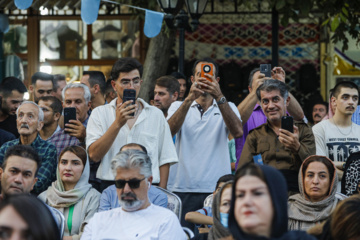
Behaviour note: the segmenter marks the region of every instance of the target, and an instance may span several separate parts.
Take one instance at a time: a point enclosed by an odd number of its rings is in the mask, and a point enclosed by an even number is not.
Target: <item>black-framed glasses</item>
[[[120,179],[116,180],[115,179],[115,184],[116,188],[123,189],[125,186],[127,182],[128,184],[131,189],[135,189],[139,188],[141,181],[142,181],[146,178],[145,177],[142,179],[133,179],[128,181]]]

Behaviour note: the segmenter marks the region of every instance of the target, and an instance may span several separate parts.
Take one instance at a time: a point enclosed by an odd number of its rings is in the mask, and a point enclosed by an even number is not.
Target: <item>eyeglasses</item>
[[[132,83],[133,86],[137,86],[141,83],[141,79],[137,79],[131,80],[125,79],[121,81],[120,80],[120,84],[125,87],[126,87],[130,85]]]
[[[127,182],[128,184],[131,189],[135,189],[139,188],[141,181],[143,181],[145,178],[141,179],[133,179],[128,181],[120,179],[119,180],[115,180],[115,184],[116,188],[123,189],[125,186]]]

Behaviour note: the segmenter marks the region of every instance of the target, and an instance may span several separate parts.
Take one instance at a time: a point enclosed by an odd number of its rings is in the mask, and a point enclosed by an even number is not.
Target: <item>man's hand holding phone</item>
[[[86,129],[84,125],[78,120],[74,120],[72,119],[67,123],[65,125],[65,130],[69,135],[77,138],[80,142],[84,142],[86,137]]]
[[[116,108],[116,122],[119,123],[119,127],[121,127],[126,124],[127,120],[129,119],[133,119],[134,117],[134,115],[137,109],[137,104],[135,104],[134,105],[133,100],[128,100],[128,101],[118,104]]]
[[[300,147],[299,136],[298,132],[298,128],[294,125],[293,127],[294,133],[291,133],[290,131],[283,129],[279,129],[279,140],[285,147],[286,148],[290,150],[294,153],[296,153],[299,151]]]
[[[285,83],[285,74],[286,76],[284,69],[281,67],[274,67],[271,72],[271,74],[272,78],[280,81]]]
[[[217,101],[223,96],[218,82],[214,75],[207,74],[203,74],[208,78],[204,78],[200,77],[198,80],[198,83],[203,91],[208,93]],[[211,79],[211,81],[207,80],[210,79]]]

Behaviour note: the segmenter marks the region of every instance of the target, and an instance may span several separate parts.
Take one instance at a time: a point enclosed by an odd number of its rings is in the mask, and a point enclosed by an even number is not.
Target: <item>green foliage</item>
[[[267,0],[270,4],[271,8],[275,8],[279,13],[283,14],[281,21],[282,26],[287,26],[291,18],[294,22],[298,22],[300,18],[307,18],[311,12],[314,12],[322,14],[322,19],[324,20],[321,26],[327,27],[333,34],[331,40],[335,43],[339,41],[343,43],[343,51],[348,48],[348,40],[345,34],[347,31],[353,39],[357,39],[358,45],[360,41],[360,0],[293,0]]]

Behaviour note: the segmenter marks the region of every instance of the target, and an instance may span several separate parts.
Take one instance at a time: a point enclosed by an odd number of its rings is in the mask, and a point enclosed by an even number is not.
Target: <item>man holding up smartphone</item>
[[[258,164],[265,164],[270,165],[280,170],[284,175],[287,181],[289,195],[299,192],[298,183],[298,172],[303,160],[316,152],[315,145],[315,140],[311,129],[307,124],[302,121],[296,121],[292,132],[285,130],[281,123],[285,123],[289,118],[284,118],[291,100],[285,83],[271,79],[266,81],[257,88],[256,93],[258,100],[267,119],[266,123],[252,130],[247,137],[243,148],[238,167],[240,167],[249,162],[253,161]]]
[[[91,94],[89,89],[86,85],[82,84],[71,83],[65,86],[62,93],[63,99],[63,108],[74,108],[76,113],[68,123],[65,123],[64,129],[57,132],[48,140],[56,146],[58,156],[65,147],[74,145],[83,146],[85,147],[86,129],[89,117],[88,115],[88,111],[91,105]]]
[[[101,179],[101,191],[109,186],[114,184],[114,178],[111,169],[111,160],[120,150],[123,145],[130,143],[136,143],[145,146],[152,161],[153,183],[158,184],[161,188],[166,188],[169,172],[169,165],[178,161],[170,130],[162,112],[155,107],[148,104],[143,100],[138,97],[142,82],[141,78],[143,67],[135,58],[120,58],[113,66],[111,73],[112,81],[112,85],[117,94],[117,98],[106,105],[95,108],[91,114],[87,128],[86,145],[90,160],[97,162],[101,162],[97,172],[97,178]],[[124,89],[134,90],[136,102],[132,100],[124,101]],[[131,96],[126,93],[126,97]]]

